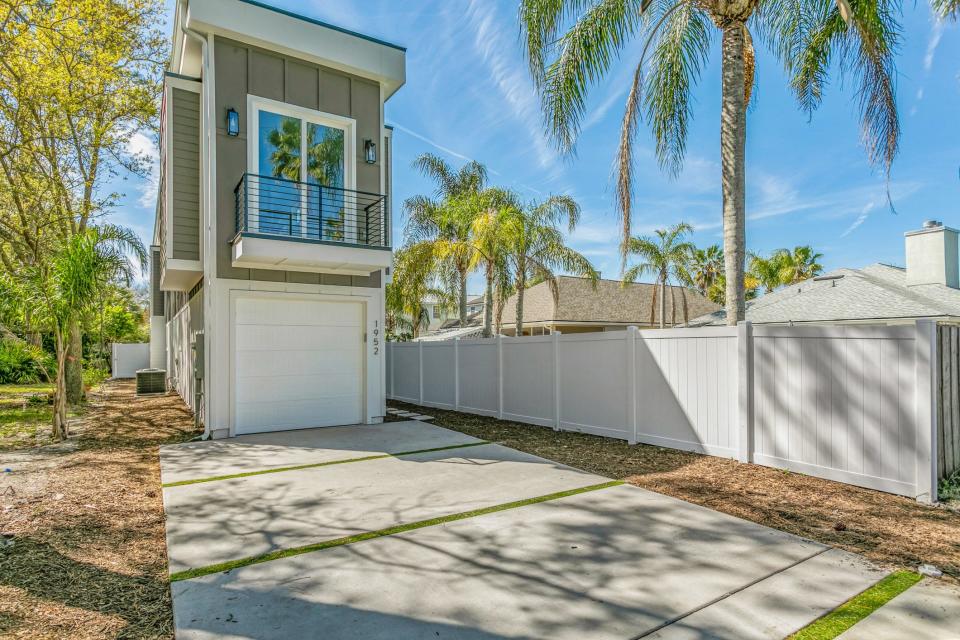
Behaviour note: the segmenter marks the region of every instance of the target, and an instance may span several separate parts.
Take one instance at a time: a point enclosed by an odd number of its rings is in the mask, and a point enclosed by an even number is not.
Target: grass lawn
[[[184,441],[197,434],[191,413],[176,395],[136,399],[132,382],[106,383],[103,393],[91,393],[78,437],[67,447],[43,447],[22,451],[0,451],[0,466],[13,469],[0,479],[0,638],[172,638],[172,614],[167,578],[167,564],[158,454],[160,444]]]
[[[728,514],[863,555],[882,564],[912,570],[922,563],[938,565],[948,580],[960,582],[960,510],[922,505],[908,498],[752,464],[647,445],[629,445],[623,441],[572,432],[556,432],[552,429],[433,408],[423,410],[435,417],[435,424],[503,445],[704,506]],[[420,412],[421,408],[390,400],[389,406]]]
[[[52,384],[39,384],[37,385],[0,385],[0,452],[45,444],[49,443],[52,417],[52,408],[47,402],[46,397],[52,390]]]

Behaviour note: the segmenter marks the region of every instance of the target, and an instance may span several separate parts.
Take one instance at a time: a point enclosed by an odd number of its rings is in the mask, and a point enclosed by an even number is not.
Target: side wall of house
[[[171,90],[172,122],[171,142],[172,164],[171,180],[172,192],[172,255],[173,259],[200,260],[200,160],[199,156],[200,134],[200,93],[175,87]]]

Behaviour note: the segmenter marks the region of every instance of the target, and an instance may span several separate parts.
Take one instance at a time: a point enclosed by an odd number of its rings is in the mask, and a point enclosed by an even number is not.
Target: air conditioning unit
[[[167,392],[166,383],[166,371],[162,369],[150,368],[136,371],[136,394],[139,395],[163,394]]]

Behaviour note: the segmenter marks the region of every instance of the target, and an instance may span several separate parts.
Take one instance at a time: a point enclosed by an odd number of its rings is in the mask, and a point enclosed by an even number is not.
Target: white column
[[[926,503],[936,503],[938,498],[937,412],[939,375],[936,322],[929,320],[917,320],[916,325],[915,352],[916,426],[916,484],[917,500]]]

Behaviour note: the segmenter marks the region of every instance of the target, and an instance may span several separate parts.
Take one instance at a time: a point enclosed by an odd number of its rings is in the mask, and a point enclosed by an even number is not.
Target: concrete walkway
[[[613,486],[496,511],[505,504],[603,483],[604,478],[493,444],[483,444],[454,432],[421,423],[391,423],[385,425],[314,430],[163,448],[163,479],[167,483],[262,469],[446,446],[464,447],[164,488],[171,573],[478,509],[482,514],[256,564],[172,583],[177,638],[552,638],[783,638],[876,582],[885,574],[856,556],[632,486]]]
[[[960,587],[927,578],[898,596],[838,637],[844,640],[900,640],[906,638],[913,640],[960,640]]]

